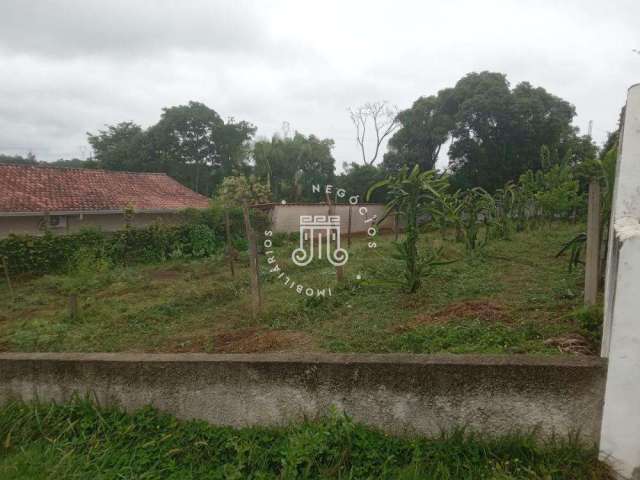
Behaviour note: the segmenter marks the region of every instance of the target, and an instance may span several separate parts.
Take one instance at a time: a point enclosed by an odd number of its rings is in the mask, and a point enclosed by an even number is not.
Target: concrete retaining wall
[[[14,399],[62,402],[76,393],[92,392],[101,404],[117,404],[133,410],[148,403],[182,418],[199,418],[221,426],[274,425],[326,414],[332,406],[346,412],[356,420],[395,433],[437,434],[440,430],[463,426],[476,430],[498,434],[537,427],[543,435],[580,431],[585,441],[596,442],[598,438],[606,367],[600,358],[568,358],[509,356],[439,356],[392,354],[383,355],[275,354],[238,355],[175,354],[72,354],[0,353],[0,403]]]

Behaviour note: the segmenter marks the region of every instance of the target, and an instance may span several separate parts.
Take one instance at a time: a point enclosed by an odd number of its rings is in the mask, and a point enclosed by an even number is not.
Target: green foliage
[[[460,192],[452,198],[457,199],[453,204],[456,210],[450,215],[454,220],[455,224],[463,239],[467,253],[472,254],[477,252],[486,245],[489,239],[489,230],[492,224],[496,210],[496,206],[495,201],[491,195],[481,188],[477,187],[466,191]]]
[[[540,216],[547,220],[563,218],[568,218],[576,213],[577,209],[584,207],[585,201],[584,195],[580,194],[579,183],[572,168],[567,163],[555,164],[548,170],[528,171],[520,177],[520,185],[528,200],[528,210],[522,214],[535,217]]]
[[[559,257],[568,251],[570,253],[569,257],[568,268],[569,272],[571,272],[580,265],[584,265],[584,261],[582,259],[582,254],[585,249],[587,240],[587,233],[581,232],[562,245],[562,247],[555,256]]]
[[[317,304],[302,299],[266,270],[270,268],[266,261],[260,263],[265,276],[265,312],[249,326],[250,305],[246,300],[249,286],[246,256],[236,264],[236,278],[232,278],[221,252],[193,262],[190,257],[168,259],[162,263],[112,263],[109,269],[97,271],[77,294],[81,321],[69,324],[65,285],[73,281],[73,272],[40,276],[13,276],[14,302],[5,282],[0,279],[0,343],[7,351],[93,351],[222,352],[219,334],[232,334],[244,348],[300,350],[310,344],[323,351],[387,353],[405,344],[394,337],[433,322],[447,329],[476,317],[490,325],[517,326],[534,322],[543,339],[524,337],[518,328],[503,330],[510,337],[503,352],[518,351],[559,355],[557,348],[543,344],[547,338],[576,332],[577,326],[562,316],[583,302],[579,293],[584,276],[577,271],[568,273],[564,262],[558,262],[552,256],[564,239],[580,232],[585,225],[556,222],[525,232],[515,232],[511,240],[494,239],[486,246],[481,260],[450,261],[465,257],[465,244],[440,239],[429,227],[420,236],[417,248],[423,257],[436,250],[442,264],[424,278],[418,295],[401,293],[384,279],[404,281],[405,263],[392,258],[396,253],[393,234],[381,233],[375,251],[368,248],[366,237],[353,237],[348,268],[345,272],[344,289],[334,289],[332,296]],[[320,261],[294,272],[297,283],[324,286],[336,276],[332,266]],[[478,341],[474,335],[460,336],[457,344],[448,344],[445,351],[496,352],[497,343]],[[280,247],[275,246],[276,256],[287,270],[293,268],[287,259],[297,242],[295,233]],[[271,342],[292,332],[296,337],[295,343]],[[482,312],[488,307],[489,317]]]
[[[53,405],[12,403],[0,409],[0,477],[9,480],[43,480],[47,478],[131,478],[182,480],[206,478],[215,480],[338,479],[416,480],[423,479],[444,480],[505,479],[522,480],[534,478],[609,480],[609,470],[599,462],[597,448],[581,445],[576,438],[556,438],[542,442],[530,432],[495,438],[458,430],[429,438],[392,436],[355,423],[349,418],[336,413],[319,421],[307,421],[282,428],[234,428],[213,426],[201,421],[182,421],[148,407],[129,414],[115,408],[99,409],[86,400],[64,405]]]
[[[369,188],[376,183],[386,178],[387,174],[383,168],[371,165],[361,165],[354,163],[344,165],[345,172],[336,178],[336,186],[345,190],[348,196],[352,196],[356,195],[361,199],[365,199]],[[372,202],[379,203],[383,202],[386,194],[382,188],[372,193],[372,195],[368,200]],[[339,197],[335,201],[340,202]]]
[[[236,206],[269,203],[271,195],[269,186],[260,182],[253,176],[249,177],[243,176],[231,176],[224,179],[218,191],[218,199],[223,205],[230,206]]]
[[[602,339],[602,334],[604,313],[602,305],[601,305],[587,306],[583,306],[578,308],[572,312],[571,316],[581,329],[585,332],[587,336],[598,349]]]
[[[333,139],[321,139],[313,135],[306,136],[296,131],[293,137],[276,135],[270,140],[257,141],[254,146],[253,154],[255,162],[255,175],[270,188],[276,200],[318,202],[312,191],[312,185],[316,184],[320,185],[333,184],[334,178],[335,161],[331,151],[334,145]]]
[[[165,108],[158,123],[145,130],[131,122],[123,122],[116,125],[110,125],[104,130],[88,134],[88,140],[93,149],[94,155],[102,168],[113,170],[157,172],[164,172],[196,191],[207,195],[211,194],[211,188],[221,182],[222,178],[229,175],[234,171],[248,170],[249,142],[255,132],[255,127],[247,122],[229,119],[225,122],[216,111],[201,103],[192,101],[187,104]]]
[[[512,354],[530,352],[538,347],[544,337],[543,332],[537,327],[531,324],[512,326],[502,324],[492,325],[476,320],[467,320],[451,325],[432,325],[422,326],[412,331],[399,335],[392,340],[392,347],[394,351],[418,353],[434,353],[449,352],[462,354],[480,350],[489,354],[508,353]]]
[[[493,221],[492,226],[498,237],[506,240],[510,239],[515,229],[517,213],[518,197],[518,189],[512,182],[508,182],[504,188],[497,189],[493,197],[494,201],[489,204],[494,209],[491,213]]]
[[[456,103],[452,97],[452,89],[446,89],[438,92],[437,96],[421,97],[413,103],[412,107],[399,113],[397,117],[401,127],[390,139],[388,145],[388,151],[384,156],[383,167],[390,172],[399,171],[404,165],[410,169],[417,165],[424,171],[434,169],[441,148],[448,138],[455,125]]]
[[[55,235],[48,233],[42,236],[20,235],[11,235],[7,238],[0,240],[0,256],[7,256],[11,273],[23,273],[40,274],[66,272],[72,272],[82,279],[90,272],[94,273],[104,265],[161,262],[175,256],[195,258],[210,256],[222,247],[221,239],[212,228],[204,223],[189,223],[175,226],[171,225],[155,224],[145,228],[126,228],[120,231],[109,233],[93,230],[84,230],[78,233],[66,235]]]
[[[405,236],[403,240],[396,243],[397,251],[396,257],[405,263],[404,281],[406,289],[411,293],[415,292],[420,286],[422,277],[434,266],[438,265],[436,252],[430,252],[425,256],[420,254],[417,247],[419,234],[418,225],[418,218],[439,208],[440,198],[447,187],[446,178],[439,177],[434,170],[421,172],[418,164],[409,173],[407,168],[403,168],[398,175],[394,175],[371,186],[367,195],[367,199],[379,188],[386,187],[388,200],[383,216],[377,222],[382,222],[390,213],[396,212],[405,224]]]
[[[547,161],[553,162],[557,159],[562,159],[573,165],[595,156],[596,149],[589,137],[578,137],[571,122],[576,113],[574,107],[566,101],[549,93],[541,87],[535,88],[527,82],[522,82],[511,89],[505,75],[493,72],[473,72],[460,79],[452,90],[451,96],[456,104],[455,126],[450,132],[452,139],[449,154],[454,175],[453,183],[460,188],[480,187],[492,192],[509,181],[514,181],[527,170],[537,171],[543,168],[540,153],[543,146],[547,149]]]

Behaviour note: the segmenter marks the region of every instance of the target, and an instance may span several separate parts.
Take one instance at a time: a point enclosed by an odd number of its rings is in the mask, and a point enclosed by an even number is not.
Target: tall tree
[[[235,171],[242,173],[248,169],[249,142],[255,132],[255,127],[248,122],[235,120],[231,118],[224,122],[216,111],[199,102],[189,102],[188,104],[165,108],[159,122],[146,130],[131,122],[124,122],[100,131],[96,134],[88,134],[89,142],[93,148],[95,156],[103,168],[118,170],[164,172],[193,189],[207,195],[211,193],[213,187]]]
[[[542,88],[535,88],[525,81],[511,90],[504,74],[489,72],[469,73],[456,84],[453,95],[458,106],[455,125],[452,131],[452,143],[449,150],[450,164],[454,174],[453,182],[462,187],[480,186],[490,191],[500,187],[510,180],[515,180],[528,169],[537,170],[541,169],[540,150],[544,144],[555,154],[562,155],[559,149],[575,135],[575,129],[570,125],[576,111],[571,104],[547,92]]]
[[[276,135],[270,140],[262,140],[255,143],[253,153],[255,163],[256,175],[270,186],[274,199],[283,199],[291,201],[317,201],[312,192],[312,185],[317,184],[323,185],[330,184],[334,181],[335,160],[331,153],[334,143],[332,139],[321,139],[313,135],[306,136],[296,131],[293,137],[283,137]]]
[[[378,101],[376,102],[368,102],[361,106],[354,109],[349,109],[350,116],[356,130],[356,141],[360,149],[363,162],[364,165],[373,165],[377,159],[382,145],[386,138],[397,129],[398,125],[397,116],[397,107],[389,105],[387,101]],[[370,153],[367,153],[367,144],[374,150]]]
[[[132,122],[122,122],[115,125],[107,125],[105,130],[100,130],[95,134],[87,132],[88,141],[93,150],[95,158],[103,168],[110,170],[127,171],[156,171],[157,166],[153,165],[152,159],[147,154],[149,149],[145,147],[147,141],[144,130],[138,125]]]
[[[0,164],[28,165],[38,165],[38,162],[35,156],[32,152],[28,152],[25,158],[20,155],[16,155],[0,154]]]
[[[415,101],[411,108],[400,112],[397,117],[400,125],[399,129],[390,139],[388,145],[388,151],[384,156],[383,166],[391,172],[400,170],[404,165],[413,170],[414,165],[419,165],[422,170],[430,170],[434,168],[442,146],[449,137],[449,132],[454,128],[457,105],[451,89],[446,89],[439,92],[437,96],[421,97]]]
[[[388,174],[383,168],[369,165],[363,165],[356,163],[342,165],[345,171],[335,179],[337,187],[344,189],[349,196],[358,195],[361,201],[365,200],[369,188],[376,183],[386,178]],[[374,191],[370,200],[374,202],[383,202],[385,199],[386,191],[382,188]]]
[[[190,181],[191,187],[197,192],[205,192],[207,183],[202,177],[206,175],[207,167],[213,166],[219,161],[217,139],[219,131],[225,124],[216,111],[199,102],[190,101],[187,105],[176,106],[163,109],[160,121],[153,128],[155,152],[167,163],[168,161],[183,181]]]

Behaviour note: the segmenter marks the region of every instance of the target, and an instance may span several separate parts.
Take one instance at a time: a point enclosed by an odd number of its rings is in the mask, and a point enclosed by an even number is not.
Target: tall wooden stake
[[[348,248],[352,247],[351,246],[352,228],[352,208],[351,204],[349,204],[348,217],[348,223],[347,240]]]
[[[250,282],[252,298],[252,312],[254,317],[257,316],[261,308],[262,301],[260,287],[259,273],[258,252],[255,234],[250,223],[249,208],[247,204],[245,203],[242,208],[246,234],[249,246],[250,268]]]
[[[326,194],[326,201],[329,207],[328,214],[329,215],[335,215],[335,205],[331,200],[330,195],[327,191]],[[343,266],[336,266],[335,268],[336,274],[336,278],[338,282],[342,281],[344,277],[344,271]],[[340,220],[341,222],[341,218],[340,216]]]
[[[229,263],[230,270],[232,277],[235,277],[234,260],[234,250],[232,245],[230,229],[230,222],[228,209],[225,208],[225,225],[226,235],[227,251]]]
[[[585,266],[585,278],[584,301],[587,306],[595,305],[597,298],[599,280],[598,276],[600,248],[600,198],[601,194],[600,189],[600,185],[597,179],[592,179],[589,185],[588,208],[587,233],[586,259]]]
[[[15,296],[10,277],[8,263],[8,259],[5,255],[5,257],[2,257],[3,268],[6,280],[10,294],[12,302],[15,302]]]

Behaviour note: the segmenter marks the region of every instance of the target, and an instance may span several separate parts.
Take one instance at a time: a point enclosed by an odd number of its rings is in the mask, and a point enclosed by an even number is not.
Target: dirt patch
[[[462,302],[454,303],[432,314],[419,314],[414,319],[407,323],[396,328],[395,331],[405,331],[413,329],[420,325],[437,324],[443,324],[453,320],[464,319],[475,319],[490,323],[509,323],[510,317],[505,311],[505,307],[495,302],[486,300],[473,300]]]
[[[216,334],[213,339],[213,347],[216,352],[227,353],[249,353],[272,352],[301,351],[308,351],[313,349],[313,343],[311,337],[307,334],[302,332],[285,330],[276,330],[268,331],[253,329],[244,329],[242,330],[232,331]]]
[[[555,346],[560,352],[578,355],[595,355],[591,342],[583,336],[577,333],[569,333],[556,337],[550,338],[544,341],[545,345]]]
[[[174,280],[182,276],[182,272],[174,270],[157,270],[149,273],[150,278],[153,280],[161,280],[159,281],[168,280]]]
[[[299,352],[316,350],[312,338],[304,332],[285,330],[267,330],[256,328],[246,328],[210,334],[199,334],[174,340],[168,347],[168,351],[179,353],[210,352],[215,353],[270,353],[295,351]]]

